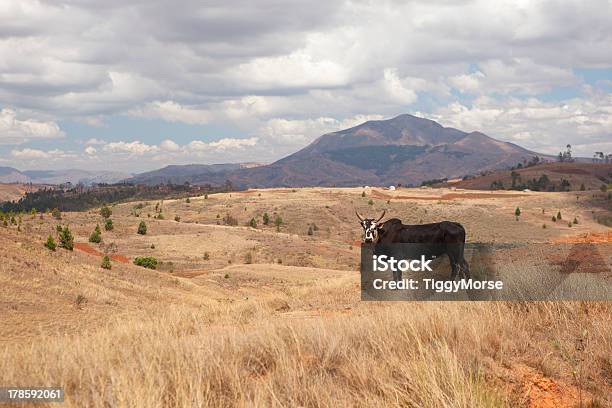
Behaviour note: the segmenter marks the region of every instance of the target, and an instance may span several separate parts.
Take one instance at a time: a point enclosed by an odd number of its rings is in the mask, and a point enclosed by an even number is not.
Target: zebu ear
[[[382,220],[383,217],[385,216],[386,210],[383,210],[383,212],[380,217],[376,220],[376,224],[377,223]]]
[[[364,219],[357,211],[356,209],[355,212],[355,213],[358,218],[361,221],[359,222],[363,222],[364,220]]]

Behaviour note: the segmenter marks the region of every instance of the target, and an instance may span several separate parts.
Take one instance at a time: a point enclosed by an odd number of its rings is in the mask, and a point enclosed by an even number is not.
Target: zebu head
[[[378,237],[378,227],[379,223],[385,215],[386,210],[385,209],[378,219],[369,218],[365,218],[360,215],[357,211],[355,211],[357,216],[364,231],[364,242],[369,243],[374,242]]]

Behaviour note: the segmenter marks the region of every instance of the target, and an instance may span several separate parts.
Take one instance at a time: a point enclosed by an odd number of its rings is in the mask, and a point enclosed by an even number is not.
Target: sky
[[[22,170],[74,168],[139,172],[170,164],[244,162],[271,162],[305,146],[324,133],[354,126],[367,120],[389,118],[406,112],[466,131],[479,131],[542,153],[556,154],[569,142],[576,155],[591,157],[595,151],[612,152],[612,1],[582,1],[332,1],[260,0],[256,1],[74,0],[62,1],[2,0],[0,4],[0,166],[12,166]]]

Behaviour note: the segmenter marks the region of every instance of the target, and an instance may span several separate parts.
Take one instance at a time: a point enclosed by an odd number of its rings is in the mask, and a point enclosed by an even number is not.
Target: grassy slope
[[[390,204],[378,199],[373,207],[355,190],[309,190],[215,195],[206,200],[164,202],[165,221],[148,219],[149,232],[144,238],[133,233],[140,219],[130,215],[132,205],[114,207],[115,232],[102,234],[106,242],[115,241],[119,251],[131,257],[151,253],[163,260],[175,259],[176,273],[150,271],[128,264],[114,263],[111,272],[99,268],[100,259],[78,251],[47,252],[40,244],[57,222],[47,217],[24,220],[23,232],[0,228],[0,250],[5,260],[0,268],[1,298],[0,384],[61,384],[67,389],[68,406],[275,406],[381,405],[427,407],[574,406],[579,398],[573,371],[582,372],[581,384],[587,399],[609,397],[612,349],[610,311],[608,303],[360,303],[355,262],[358,252],[346,242],[354,239],[350,201],[363,212],[376,212],[386,206],[406,220],[450,218],[462,220],[474,240],[544,240],[585,231],[606,231],[592,222],[571,196],[558,194],[461,201],[402,199],[402,195],[423,197],[441,192],[395,192]],[[216,214],[230,212],[244,222],[265,209],[283,214],[286,223],[279,234],[271,226],[255,231],[247,228],[216,226]],[[64,214],[64,220],[75,232],[77,241],[84,242],[100,217],[93,213]],[[541,207],[545,205],[549,213],[561,208],[564,214],[580,215],[581,223],[571,229],[561,224],[540,228]],[[502,236],[491,233],[485,213],[498,222]],[[307,225],[315,220],[319,227],[316,238],[306,236]],[[244,265],[242,256],[247,251],[253,252],[255,265]],[[514,221],[513,208],[518,203],[523,209],[522,221]],[[584,338],[588,347],[577,352],[576,343]],[[202,251],[210,251],[210,261],[201,260]],[[170,221],[176,212],[185,222]],[[79,294],[88,300],[77,306]],[[303,257],[291,255],[301,250]]]

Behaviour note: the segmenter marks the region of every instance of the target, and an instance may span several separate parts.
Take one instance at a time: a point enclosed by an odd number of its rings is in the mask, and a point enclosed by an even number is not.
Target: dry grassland
[[[591,211],[605,202],[587,203],[593,194],[538,193],[489,197],[484,193],[470,197],[462,191],[414,190],[380,191],[361,197],[362,189],[302,189],[253,191],[160,202],[164,220],[153,219],[156,202],[119,204],[113,207],[114,232],[102,231],[103,244],[91,244],[95,250],[129,257],[151,255],[163,262],[158,272],[114,261],[112,271],[100,269],[100,257],[81,250],[49,252],[41,244],[58,222],[48,215],[24,218],[21,233],[13,227],[0,228],[0,334],[0,384],[20,386],[62,385],[66,390],[66,407],[300,406],[513,407],[578,407],[603,407],[612,405],[612,307],[609,302],[360,302],[358,228],[352,208],[373,215],[383,210],[408,222],[430,222],[453,218],[466,226],[469,242],[526,243],[580,242],[585,233],[606,237],[610,229],[594,222]],[[76,242],[84,243],[101,217],[95,211],[64,214],[62,222],[73,230]],[[518,268],[542,258],[542,253],[532,254],[524,247],[499,252],[505,259],[514,257]],[[610,240],[601,239],[591,245],[610,267]],[[284,219],[279,232],[274,225],[262,226],[262,213]],[[137,224],[144,219],[148,226],[147,236],[136,235]],[[239,227],[221,225],[226,214],[238,219]],[[551,223],[551,216],[561,210],[565,222]],[[253,216],[259,221],[257,230],[244,226]],[[517,205],[523,212],[518,222],[513,215]],[[580,223],[569,227],[566,220],[576,217]],[[307,232],[313,222],[317,227],[311,236]],[[453,199],[439,198],[452,193]]]

